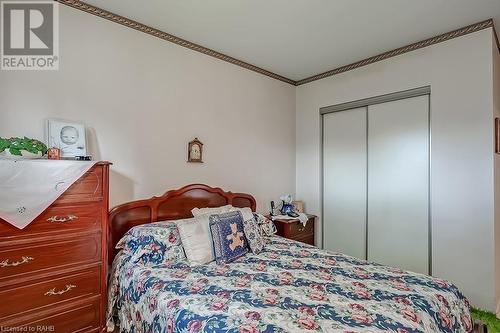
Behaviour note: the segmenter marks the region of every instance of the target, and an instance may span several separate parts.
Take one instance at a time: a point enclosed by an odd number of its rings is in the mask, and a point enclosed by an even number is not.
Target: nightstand
[[[314,227],[316,216],[308,214],[308,221],[304,227],[298,219],[282,219],[284,220],[278,219],[273,221],[277,228],[277,235],[290,239],[298,241],[312,245],[315,245],[314,239],[315,239]]]

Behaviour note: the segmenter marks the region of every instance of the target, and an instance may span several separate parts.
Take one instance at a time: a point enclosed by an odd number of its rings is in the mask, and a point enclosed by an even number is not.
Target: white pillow
[[[209,215],[205,214],[188,220],[183,220],[176,222],[179,233],[186,256],[192,266],[208,263],[214,260],[215,258],[213,250],[211,235],[209,229]]]
[[[247,207],[243,208],[239,208],[231,206],[230,212],[231,211],[240,211],[242,215],[243,219],[243,221],[247,221],[255,218],[251,209]]]
[[[210,215],[225,213],[231,211],[231,208],[235,208],[231,205],[226,205],[224,206],[217,207],[197,208],[193,208],[191,211],[194,217],[207,214]]]
[[[250,208],[239,208],[229,205],[225,206],[212,208],[194,208],[192,211],[194,218],[187,220],[182,220],[178,223],[176,222],[179,233],[186,256],[192,266],[204,264],[214,261],[215,257],[213,246],[213,242],[209,226],[210,221],[209,219],[211,215],[220,214],[232,211],[241,211],[244,221],[255,218]]]

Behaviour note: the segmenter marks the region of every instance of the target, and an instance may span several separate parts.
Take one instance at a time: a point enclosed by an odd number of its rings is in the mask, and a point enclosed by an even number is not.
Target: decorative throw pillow
[[[241,211],[233,211],[227,213],[219,214],[210,216],[210,228],[213,240],[215,256],[215,259],[218,264],[227,263],[235,260],[248,252],[246,241],[243,229],[243,219]]]
[[[197,208],[193,208],[191,211],[194,217],[205,215],[221,214],[222,213],[228,212],[234,207],[231,205],[224,205],[226,206],[215,207]]]
[[[243,208],[240,208],[232,206],[231,207],[229,211],[240,211],[242,215],[243,220],[245,221],[254,218],[254,214],[251,209],[247,207]]]
[[[146,265],[159,265],[168,261],[172,261],[185,259],[184,253],[176,224],[171,221],[164,221],[136,226],[130,229],[122,238],[115,247],[118,249],[122,249],[131,255],[131,261]]]
[[[258,225],[261,232],[261,235],[265,237],[272,237],[277,231],[276,227],[272,221],[261,214],[254,214],[256,220]]]
[[[255,218],[251,217],[253,218],[243,221],[244,227],[244,232],[245,236],[248,241],[251,251],[256,254],[260,253],[263,249],[265,244],[265,240],[262,235],[259,227],[256,222]]]
[[[176,223],[178,228],[183,247],[187,258],[192,266],[208,263],[214,260],[214,257],[211,236],[209,229],[209,215],[201,215],[194,218]]]

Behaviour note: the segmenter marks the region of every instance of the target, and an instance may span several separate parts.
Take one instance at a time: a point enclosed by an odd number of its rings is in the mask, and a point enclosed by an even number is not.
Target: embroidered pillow
[[[272,237],[277,231],[276,227],[273,222],[261,214],[254,214],[262,236],[265,237]]]
[[[220,264],[231,262],[247,253],[248,251],[247,245],[243,229],[243,219],[241,211],[233,211],[227,213],[219,214],[210,216],[210,230],[212,235],[216,262]]]
[[[159,265],[171,261],[186,259],[184,253],[180,239],[179,233],[175,223],[171,221],[166,221],[136,226],[130,229],[122,238],[115,247],[118,249],[122,249],[131,255],[131,261],[145,265]]]
[[[256,254],[260,253],[263,249],[265,244],[265,240],[262,235],[259,227],[256,222],[255,218],[251,217],[253,218],[243,221],[244,227],[244,233],[247,240],[250,248],[253,253]]]
[[[247,207],[241,208],[231,206],[231,211],[238,211],[242,213],[244,233],[247,240],[250,248],[253,253],[260,253],[265,244],[265,240],[259,227],[256,222],[256,218],[253,213],[251,209]]]
[[[201,215],[187,221],[179,221],[177,225],[184,250],[187,258],[191,266],[209,263],[215,259],[213,251],[211,235],[209,231],[209,215]]]

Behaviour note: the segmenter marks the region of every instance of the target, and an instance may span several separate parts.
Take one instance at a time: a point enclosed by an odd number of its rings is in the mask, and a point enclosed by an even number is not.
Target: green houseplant
[[[38,140],[26,137],[21,138],[17,137],[9,138],[4,138],[0,137],[0,158],[19,159],[28,159],[39,158],[43,156],[47,151],[47,147],[45,144]]]

